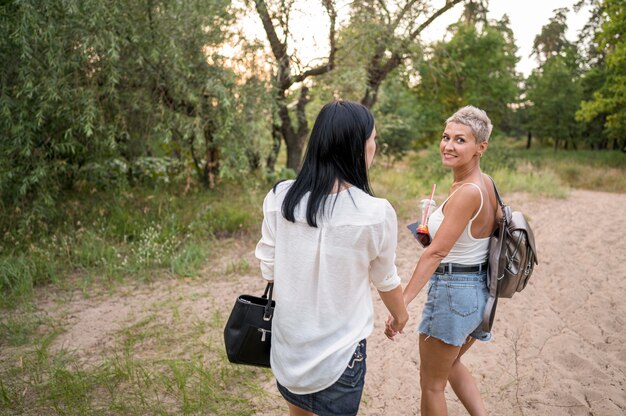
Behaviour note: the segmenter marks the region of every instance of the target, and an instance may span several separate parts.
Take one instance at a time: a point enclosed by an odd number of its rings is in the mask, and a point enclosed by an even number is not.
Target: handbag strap
[[[268,300],[264,309],[263,320],[266,321],[270,321],[272,317],[273,313],[273,309],[271,308],[272,304],[272,300],[273,288],[274,283],[272,282],[268,282],[263,295],[262,298],[264,299],[268,299]]]
[[[268,292],[269,294],[269,298],[270,302],[272,298],[273,286],[273,282],[268,282],[262,296],[263,299],[267,299],[268,297]]]

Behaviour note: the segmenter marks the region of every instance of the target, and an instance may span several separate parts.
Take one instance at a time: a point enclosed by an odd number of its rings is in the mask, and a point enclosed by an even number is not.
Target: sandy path
[[[507,202],[525,212],[535,230],[540,262],[527,289],[513,298],[500,303],[492,342],[476,344],[463,360],[477,378],[490,415],[626,415],[626,329],[626,234],[626,195],[574,190],[565,200],[530,198],[524,195],[505,195]],[[89,361],[97,360],[113,341],[115,332],[154,312],[162,302],[175,301],[189,325],[204,318],[209,319],[217,310],[225,320],[238,293],[257,293],[264,287],[257,271],[253,241],[241,241],[230,246],[227,253],[207,270],[205,279],[164,281],[118,291],[117,295],[86,299],[48,299],[39,306],[51,315],[65,316],[65,331],[52,347],[76,350]],[[411,318],[406,333],[395,342],[387,341],[382,331],[386,314],[383,304],[375,294],[376,327],[368,342],[368,373],[360,415],[417,415],[420,390],[418,372],[417,328],[425,295],[421,293],[410,307]],[[405,285],[419,255],[418,245],[403,226],[410,220],[400,219],[398,267]],[[261,383],[269,395],[258,399],[258,415],[285,414],[285,407],[268,372],[268,380]],[[222,272],[232,260],[246,259],[252,267],[244,276],[228,275]],[[450,390],[447,394],[450,415],[467,414]],[[12,354],[7,350],[0,354],[0,362]],[[592,215],[594,224],[586,221]]]
[[[523,195],[508,195],[506,201],[516,209],[521,209],[529,218],[535,232],[540,261],[527,288],[512,299],[500,302],[492,342],[477,343],[464,360],[477,379],[490,415],[604,415],[626,415],[626,301],[626,195],[574,190],[566,200],[529,198]],[[382,303],[375,295],[376,329],[368,341],[368,373],[360,415],[419,415],[419,361],[416,329],[425,297],[422,292],[410,306],[411,319],[404,336],[395,342],[388,342],[381,331],[386,313]],[[404,226],[408,221],[400,219],[398,266],[404,284],[408,281],[420,250]],[[449,387],[447,393],[450,415],[467,414]],[[592,215],[596,224],[585,222]],[[270,382],[267,387],[275,392]]]
[[[567,200],[528,199],[521,195],[510,196],[507,202],[528,215],[536,235],[540,262],[526,291],[500,303],[492,343],[477,343],[464,360],[479,382],[487,406],[491,415],[622,415],[626,413],[625,374],[626,367],[625,332],[626,259],[625,254],[626,196],[585,191],[573,191]],[[381,319],[377,319],[378,329],[372,337],[371,357],[367,385],[367,403],[362,410],[364,415],[393,414],[402,415],[417,414],[419,391],[417,337],[414,327],[418,324],[424,298],[422,293],[411,306],[411,330],[398,342],[390,346],[381,334]],[[410,259],[417,249],[408,233],[402,233],[398,255],[401,275],[405,278],[409,276],[415,264]],[[465,414],[463,407],[450,390],[448,396],[450,414]],[[377,311],[384,314],[384,305],[377,301]],[[591,214],[596,226],[584,222]]]

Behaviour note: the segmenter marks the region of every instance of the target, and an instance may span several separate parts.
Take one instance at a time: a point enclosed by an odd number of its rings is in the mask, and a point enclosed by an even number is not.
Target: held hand
[[[389,316],[386,322],[385,327],[385,334],[387,338],[393,341],[395,340],[395,335],[403,333],[403,329],[405,325],[408,320],[408,316],[401,321],[396,320],[393,316]]]

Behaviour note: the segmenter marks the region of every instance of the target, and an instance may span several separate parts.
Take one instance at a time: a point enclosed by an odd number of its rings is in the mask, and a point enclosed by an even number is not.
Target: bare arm
[[[385,292],[381,291],[378,292],[383,302],[391,314],[392,322],[388,322],[385,332],[387,336],[391,339],[398,333],[401,333],[409,318],[409,315],[403,299],[403,293],[401,285],[399,285],[390,291]]]
[[[445,217],[437,233],[430,246],[427,247],[422,254],[415,268],[412,276],[404,291],[404,301],[407,306],[417,295],[426,284],[443,259],[446,257],[473,216],[480,206],[480,195],[478,190],[472,186],[465,186],[458,191],[445,205]]]

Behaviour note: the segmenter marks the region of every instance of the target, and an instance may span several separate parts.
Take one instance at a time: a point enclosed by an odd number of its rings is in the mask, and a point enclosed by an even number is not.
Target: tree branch
[[[278,63],[277,81],[280,87],[285,90],[294,83],[290,78],[290,60],[288,55],[286,42],[281,42],[278,37],[276,30],[273,24],[266,5],[264,1],[260,0],[255,0],[255,7],[261,20],[274,56]]]
[[[387,20],[387,24],[391,23],[391,15],[388,9],[384,0],[378,0],[378,3],[380,7],[385,13]]]
[[[382,66],[379,71],[385,75],[385,76],[399,65],[403,58],[408,45],[410,42],[414,41],[417,36],[437,18],[463,0],[448,0],[445,5],[433,14],[414,31],[408,37],[403,40],[400,50],[393,51],[391,57]]]
[[[392,26],[393,31],[398,27],[404,16],[408,11],[416,2],[418,0],[412,0],[407,2],[405,5],[400,11],[397,16]]]
[[[329,34],[329,41],[330,49],[327,63],[315,67],[293,77],[293,82],[300,82],[309,77],[321,75],[334,69],[335,63],[335,58],[337,49],[336,42],[336,21],[337,13],[336,13],[334,1],[330,0],[323,0],[323,4],[329,16],[330,23]]]
[[[400,65],[408,49],[410,43],[414,41],[417,36],[437,18],[463,0],[447,0],[445,5],[434,13],[416,29],[410,33],[408,37],[404,38],[398,47],[393,50],[390,57],[385,62],[383,58],[388,45],[383,44],[379,44],[368,65],[367,70],[368,79],[365,94],[360,102],[370,108],[371,108],[377,100],[377,92],[382,82],[390,72]],[[403,16],[408,11],[408,7],[415,3],[412,1],[408,1],[404,8],[400,12],[399,16]],[[399,20],[395,23],[399,24]]]
[[[413,40],[427,27],[437,18],[463,0],[447,0],[446,4],[442,8],[438,10],[432,15],[424,22],[414,31],[409,35],[409,40]]]
[[[298,121],[298,136],[303,137],[308,131],[308,125],[306,117],[305,108],[309,101],[308,96],[309,89],[306,85],[302,85],[299,98],[297,104],[296,109],[296,113]]]

